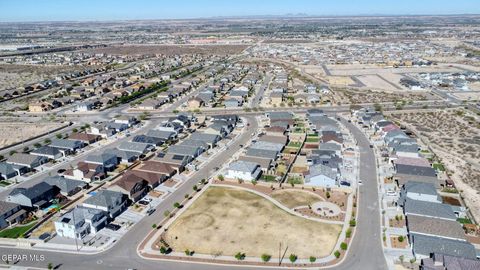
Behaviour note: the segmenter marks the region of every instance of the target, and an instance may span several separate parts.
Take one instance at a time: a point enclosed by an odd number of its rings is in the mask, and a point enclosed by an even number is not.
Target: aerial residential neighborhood
[[[59,1],[4,1],[0,2],[0,269],[143,269],[182,269],[205,270],[216,269],[463,270],[480,269],[480,6],[474,1],[381,1],[377,0],[299,1],[149,1],[145,0]]]

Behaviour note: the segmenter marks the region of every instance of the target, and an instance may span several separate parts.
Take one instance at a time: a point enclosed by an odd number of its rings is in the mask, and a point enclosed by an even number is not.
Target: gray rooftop
[[[273,150],[257,149],[253,148],[249,148],[246,153],[247,156],[252,156],[257,157],[270,159],[275,160],[278,152]]]
[[[430,167],[417,166],[411,165],[397,164],[396,166],[397,174],[401,174],[414,175],[432,177],[436,177],[436,170]]]
[[[241,171],[242,172],[254,173],[255,171],[259,166],[259,164],[253,162],[245,161],[235,161],[229,165],[229,170]]]
[[[69,179],[59,176],[52,176],[44,179],[44,183],[45,182],[52,186],[56,186],[63,192],[69,193],[78,187],[82,188],[88,184],[84,181]]]
[[[438,253],[455,256],[459,256],[471,259],[476,259],[476,254],[474,246],[468,242],[448,239],[438,237],[422,235],[418,234],[411,234],[411,238],[413,243],[413,250],[415,254],[418,254],[428,256],[432,253]]]
[[[124,196],[124,194],[123,193],[109,190],[100,190],[94,195],[84,201],[84,204],[97,205],[97,206],[108,207],[112,207],[116,205],[116,203],[115,202],[119,200],[123,200]]]
[[[456,220],[456,217],[450,205],[446,204],[429,202],[409,199],[411,198],[406,198],[404,207],[404,211],[407,215],[411,214],[416,215],[420,215],[424,216],[441,218],[445,219]]]

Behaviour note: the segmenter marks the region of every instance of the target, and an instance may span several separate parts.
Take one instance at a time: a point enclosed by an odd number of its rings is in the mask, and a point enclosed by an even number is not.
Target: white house
[[[94,235],[102,228],[107,224],[107,217],[105,212],[100,210],[82,207],[77,207],[72,210],[66,213],[54,222],[56,233],[61,237],[82,239],[87,235]]]
[[[238,179],[242,180],[249,181],[255,180],[259,178],[261,171],[260,165],[256,163],[247,161],[237,161],[230,164],[227,173],[224,177],[231,179]]]

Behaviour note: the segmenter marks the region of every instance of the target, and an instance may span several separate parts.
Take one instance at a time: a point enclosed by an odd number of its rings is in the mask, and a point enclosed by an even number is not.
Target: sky
[[[176,19],[239,16],[274,15],[281,15],[302,13],[313,16],[372,15],[417,15],[480,14],[480,0],[474,0],[0,0],[0,21],[5,22],[40,21],[99,21],[122,20],[155,19]]]

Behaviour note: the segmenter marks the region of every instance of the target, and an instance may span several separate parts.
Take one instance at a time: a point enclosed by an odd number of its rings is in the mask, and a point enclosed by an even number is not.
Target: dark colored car
[[[116,224],[110,223],[111,224],[107,224],[106,227],[107,228],[112,230],[115,231],[119,230],[121,227],[121,226]]]

